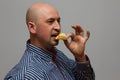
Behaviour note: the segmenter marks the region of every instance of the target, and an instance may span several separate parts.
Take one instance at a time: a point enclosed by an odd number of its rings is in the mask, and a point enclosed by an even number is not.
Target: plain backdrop
[[[25,16],[27,8],[32,4],[38,2],[44,2],[49,3],[56,7],[60,13],[61,17],[62,32],[66,33],[73,32],[75,31],[71,28],[71,25],[78,24],[82,26],[85,31],[88,29],[91,31],[91,36],[86,45],[86,53],[90,58],[93,69],[94,68],[96,76],[96,80],[119,80],[120,74],[120,35],[119,37],[120,31],[120,0],[69,0],[0,0],[0,80],[3,80],[4,77],[13,66],[18,63],[18,62],[22,56],[26,47],[26,42],[29,38],[29,34],[25,23]],[[60,43],[57,47],[63,51],[68,57],[73,58],[74,58],[67,48],[65,47],[63,42],[61,40]]]

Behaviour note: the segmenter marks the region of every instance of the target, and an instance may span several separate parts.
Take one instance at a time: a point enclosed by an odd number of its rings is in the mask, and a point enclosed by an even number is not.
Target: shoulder
[[[39,63],[39,66],[37,65],[38,63],[34,58],[33,56],[29,55],[25,56],[27,55],[23,55],[23,56],[18,64],[10,70],[8,74],[5,76],[4,80],[9,80],[7,79],[14,80],[19,80],[26,79],[30,79],[34,78],[35,79],[39,78],[44,77],[43,74],[44,74],[44,70],[42,70],[42,66],[40,68],[40,64],[41,66],[42,64],[43,63]],[[40,76],[42,77],[37,77]]]
[[[9,71],[9,72],[4,79],[4,80],[8,80],[8,79],[12,80],[16,80],[29,79],[35,79],[33,80],[38,79],[40,79],[45,77],[45,73],[43,69],[38,66],[36,65],[38,64],[32,63],[28,63],[30,64],[25,64],[22,66],[21,64],[17,64],[16,66],[11,69],[11,71]]]

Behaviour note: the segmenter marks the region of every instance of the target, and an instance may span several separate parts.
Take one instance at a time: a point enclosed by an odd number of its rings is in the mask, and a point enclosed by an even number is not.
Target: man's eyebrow
[[[62,18],[58,17],[60,18],[50,18],[47,20],[60,20]]]

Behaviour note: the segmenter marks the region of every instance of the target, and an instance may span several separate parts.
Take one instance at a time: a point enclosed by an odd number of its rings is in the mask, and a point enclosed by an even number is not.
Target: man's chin
[[[58,45],[59,41],[60,40],[55,39],[55,37],[52,37],[51,40],[51,42],[50,42],[52,46],[54,46]]]
[[[57,46],[59,43],[59,41],[56,41],[52,43],[53,46]]]

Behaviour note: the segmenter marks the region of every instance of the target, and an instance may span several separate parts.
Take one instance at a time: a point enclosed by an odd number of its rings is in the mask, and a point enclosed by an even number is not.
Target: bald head
[[[55,10],[57,13],[57,10],[52,6],[48,4],[42,3],[38,3],[31,5],[28,9],[26,15],[26,22],[28,25],[28,22],[36,22],[39,16],[40,19],[40,15],[41,17],[43,13],[45,16],[46,13],[44,12],[48,12],[50,10]]]

